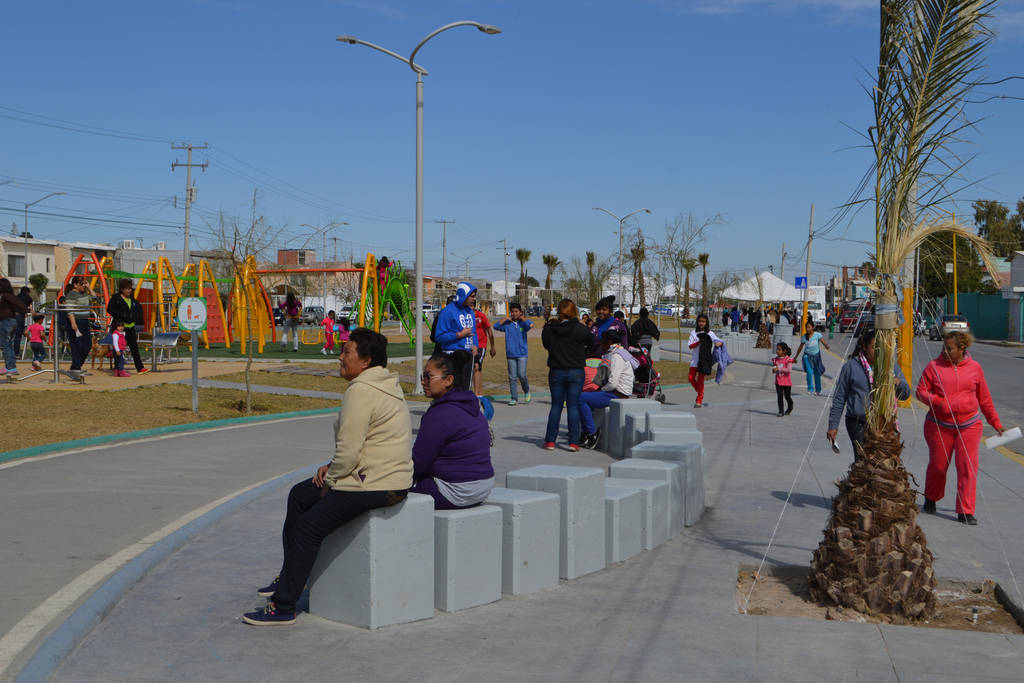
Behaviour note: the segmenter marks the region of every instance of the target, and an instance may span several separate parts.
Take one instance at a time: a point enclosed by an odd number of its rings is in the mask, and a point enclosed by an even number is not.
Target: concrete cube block
[[[641,552],[642,548],[642,519],[644,502],[642,492],[634,488],[625,488],[605,485],[606,538],[606,563],[621,562]]]
[[[434,512],[435,568],[435,605],[437,609],[450,612],[501,600],[501,567],[502,509],[492,505],[482,505],[462,510],[442,510]]]
[[[661,460],[681,464],[683,476],[683,522],[685,526],[691,526],[699,520],[705,507],[705,491],[703,477],[706,460],[706,450],[695,444],[678,444],[648,441],[633,447],[630,453],[632,459]]]
[[[429,618],[434,615],[434,546],[433,499],[426,495],[410,493],[406,500],[396,505],[371,510],[343,525],[324,540],[310,576],[310,613],[324,618],[370,629]]]
[[[652,412],[647,414],[647,428],[657,427],[661,427],[669,429],[697,429],[696,416],[691,411],[675,410],[663,410],[659,412]]]
[[[647,427],[647,422],[649,413],[645,413],[627,414],[625,417],[625,423],[623,439],[623,452],[626,453],[631,446],[648,440]]]
[[[609,476],[617,478],[664,481],[668,486],[668,500],[666,516],[669,538],[674,537],[680,533],[683,527],[684,481],[684,473],[680,464],[661,460],[635,459],[631,458],[620,462],[612,463],[609,467]]]
[[[610,477],[605,480],[606,487],[624,488],[641,491],[643,499],[641,522],[641,543],[644,550],[652,550],[666,541],[668,537],[668,484],[663,481],[633,479]]]
[[[501,580],[502,592],[509,594],[523,594],[558,585],[560,536],[559,532],[560,498],[554,494],[504,488],[494,488],[485,503],[499,507],[502,512],[502,557]]]
[[[599,450],[606,450],[606,446],[608,435],[608,425],[609,409],[605,407],[601,407],[592,410],[593,419],[596,427],[600,432],[600,438],[595,448]]]
[[[670,428],[659,425],[653,425],[648,431],[647,440],[659,442],[684,443],[690,443],[703,444],[703,437],[701,432],[697,429],[681,428]]]
[[[560,535],[559,574],[562,578],[573,579],[604,568],[605,564],[605,552],[604,471],[598,468],[540,465],[509,472],[506,476],[506,486],[510,488],[553,493],[560,497],[560,512],[559,531]]]
[[[625,435],[626,424],[625,419],[627,414],[637,414],[656,413],[661,411],[662,403],[652,399],[643,399],[631,398],[629,399],[613,399],[610,404],[609,409],[608,425],[606,443],[606,451],[612,458],[623,459],[628,453],[628,449],[623,446],[631,438]]]

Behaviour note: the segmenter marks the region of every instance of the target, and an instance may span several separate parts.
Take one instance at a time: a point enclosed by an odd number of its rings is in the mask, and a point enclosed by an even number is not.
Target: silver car
[[[966,316],[954,314],[947,314],[941,316],[939,327],[940,336],[944,337],[947,333],[955,331],[969,332],[969,325]]]

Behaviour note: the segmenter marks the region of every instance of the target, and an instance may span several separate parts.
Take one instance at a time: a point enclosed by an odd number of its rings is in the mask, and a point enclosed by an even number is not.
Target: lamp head
[[[501,30],[497,27],[492,25],[480,25],[476,27],[480,30],[480,31],[490,35],[500,34]]]
[[[351,44],[357,44],[357,40],[354,36],[348,35],[341,35],[336,38],[336,41]]]
[[[647,214],[651,214],[652,213],[650,209],[644,209],[644,210]]]

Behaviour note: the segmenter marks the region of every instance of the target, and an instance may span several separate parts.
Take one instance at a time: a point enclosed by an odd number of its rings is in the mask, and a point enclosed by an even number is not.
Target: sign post
[[[207,314],[206,299],[202,297],[184,297],[179,299],[177,314],[179,329],[190,332],[192,367],[192,412],[198,415],[198,332],[207,330]]]

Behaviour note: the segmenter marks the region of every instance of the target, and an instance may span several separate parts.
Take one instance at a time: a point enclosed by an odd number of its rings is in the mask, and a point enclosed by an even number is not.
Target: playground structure
[[[248,343],[255,343],[257,352],[262,353],[266,343],[277,340],[272,303],[260,277],[267,274],[296,274],[361,273],[357,323],[379,332],[384,311],[388,306],[414,345],[414,319],[404,271],[397,261],[381,268],[373,254],[368,254],[362,268],[259,268],[254,255],[235,265],[233,278],[215,278],[208,262],[204,260],[187,264],[180,274],[175,273],[171,262],[164,256],[146,263],[140,274],[114,270],[112,257],[91,254],[77,256],[62,282],[64,290],[74,276],[84,276],[99,299],[93,306],[94,319],[105,330],[112,322],[106,311],[111,297],[117,295],[117,281],[122,278],[134,279],[135,283],[134,295],[143,308],[144,323],[140,332],[151,333],[176,329],[177,304],[180,297],[206,297],[208,314],[207,329],[201,333],[203,346],[208,349],[212,343],[230,348],[233,340],[239,341],[241,353],[246,353]],[[224,309],[222,287],[229,284],[231,289],[227,295],[229,310]],[[51,326],[49,343],[53,344],[55,326]]]

